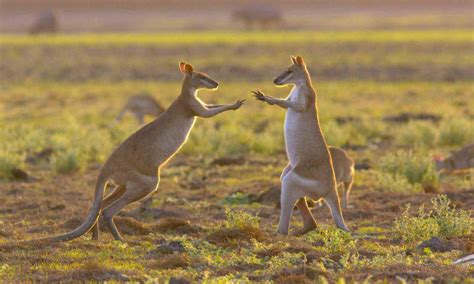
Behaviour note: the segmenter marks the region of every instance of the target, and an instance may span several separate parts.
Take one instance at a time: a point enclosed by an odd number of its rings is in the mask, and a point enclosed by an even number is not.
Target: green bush
[[[472,233],[472,228],[474,224],[469,212],[465,210],[460,210],[450,206],[451,203],[449,199],[446,195],[440,195],[432,199],[433,211],[426,211],[423,205],[418,209],[418,213],[416,216],[412,216],[409,212],[409,206],[395,222],[395,231],[404,241],[409,243],[417,241],[427,240],[433,237],[441,237],[445,238],[469,235]]]
[[[316,231],[311,232],[304,237],[310,241],[322,241],[324,244],[324,248],[330,253],[341,253],[355,248],[357,241],[353,239],[351,233],[344,231],[332,226],[326,227],[321,227]]]
[[[113,148],[112,137],[112,132],[106,129],[93,125],[82,125],[72,117],[65,117],[68,127],[54,132],[51,136],[51,140],[56,153],[53,157],[51,161],[52,168],[56,171],[62,173],[69,173],[78,170],[83,170],[91,163],[102,163],[111,153]]]
[[[12,170],[17,169],[21,169],[23,166],[23,162],[24,158],[23,155],[12,152],[5,151],[1,151],[0,154],[0,180],[11,180],[13,177],[12,172],[13,174]]]
[[[380,160],[379,166],[380,172],[391,175],[395,179],[405,179],[410,184],[416,186],[420,186],[426,191],[432,191],[439,188],[439,177],[435,169],[435,167],[429,155],[417,154],[410,152],[399,151],[394,154],[389,154],[385,156]]]
[[[399,129],[396,139],[396,142],[401,145],[409,146],[424,147],[430,147],[436,145],[438,137],[438,133],[433,124],[428,122],[412,121]]]
[[[413,184],[409,183],[405,176],[399,175],[395,175],[388,173],[377,173],[376,177],[376,181],[379,188],[386,191],[395,192],[405,192],[418,193],[422,192],[422,187],[418,184]]]
[[[441,145],[452,146],[461,146],[470,142],[474,140],[474,123],[468,119],[460,118],[444,119],[440,126],[440,135],[439,140]]]
[[[250,203],[250,199],[248,194],[243,193],[239,192],[237,192],[229,195],[219,202],[219,204],[224,205],[233,205],[244,204],[248,204]]]
[[[259,228],[260,219],[258,216],[254,216],[250,214],[243,211],[237,210],[232,210],[226,207],[225,211],[226,219],[224,223],[225,228],[229,228],[244,229],[250,227],[255,228]]]
[[[451,206],[451,202],[446,195],[440,195],[432,199],[433,209],[434,213],[433,217],[438,224],[439,228],[439,235],[443,237],[451,237],[469,235],[471,234],[474,224],[474,222],[470,215],[469,211],[464,210],[460,209],[456,209],[455,206]]]
[[[74,172],[81,169],[85,168],[87,164],[85,160],[81,157],[76,149],[71,149],[63,151],[54,154],[51,160],[51,166],[55,172],[65,174]]]
[[[417,241],[427,240],[435,236],[439,235],[439,228],[438,223],[434,219],[430,217],[430,212],[425,212],[424,206],[421,206],[418,211],[418,216],[412,216],[409,212],[410,207],[408,204],[406,210],[402,214],[395,222],[395,230],[398,236],[406,242],[410,243]]]
[[[322,124],[322,129],[326,140],[329,145],[338,146],[342,146],[346,144],[347,144],[351,137],[349,132],[343,126],[339,126],[335,121],[332,120]]]

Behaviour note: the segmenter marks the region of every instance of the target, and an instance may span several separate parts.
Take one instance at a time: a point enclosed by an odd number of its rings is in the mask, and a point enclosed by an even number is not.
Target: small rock
[[[27,181],[29,177],[29,176],[25,171],[18,168],[15,168],[11,170],[11,174],[14,180],[25,181]]]
[[[235,157],[225,157],[217,158],[212,161],[211,165],[225,166],[232,165],[241,165],[245,163],[246,161],[245,157],[237,156]]]
[[[363,162],[356,162],[355,165],[354,169],[355,168],[357,170],[369,170],[371,167],[369,163],[365,161],[361,161]]]
[[[191,283],[190,281],[184,278],[181,278],[171,277],[169,281],[169,284],[187,284]]]
[[[185,251],[185,249],[183,245],[180,241],[173,241],[169,242],[165,242],[160,245],[155,249],[147,253],[146,257],[148,258],[152,258],[157,256],[158,255],[168,254],[172,254],[176,252],[180,253]]]
[[[434,237],[429,240],[424,242],[417,247],[420,249],[429,248],[431,251],[436,252],[446,252],[455,249],[455,247],[451,242],[446,240],[442,240],[436,237]]]

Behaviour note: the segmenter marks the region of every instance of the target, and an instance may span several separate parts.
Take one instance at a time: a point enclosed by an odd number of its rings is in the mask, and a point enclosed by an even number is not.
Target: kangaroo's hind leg
[[[315,220],[309,208],[308,207],[307,202],[305,197],[301,198],[297,201],[297,206],[302,215],[303,219],[303,228],[297,231],[295,234],[297,236],[303,235],[316,228],[317,228],[317,225]]]
[[[304,197],[301,191],[293,181],[294,180],[292,177],[293,174],[290,170],[282,179],[281,201],[281,205],[280,218],[278,228],[278,233],[286,235],[288,234],[291,217],[294,207],[299,198]]]
[[[126,189],[122,196],[120,197],[113,203],[108,207],[103,210],[103,216],[106,223],[110,231],[116,240],[124,241],[123,239],[118,231],[113,219],[115,215],[121,211],[127,205],[142,199],[150,194],[157,189],[159,182],[159,177],[154,177],[137,174],[132,174],[129,178],[126,183]]]
[[[349,202],[350,193],[352,188],[354,179],[354,175],[352,174],[350,177],[349,181],[343,183],[344,185],[344,189],[342,201],[342,207],[345,209],[349,207],[350,207]]]
[[[111,194],[104,199],[102,205],[102,209],[106,208],[115,201],[122,196],[125,191],[125,187],[123,186],[116,186]],[[92,240],[98,240],[99,238],[99,220],[97,220],[97,221],[91,230],[92,232]]]
[[[330,189],[328,193],[324,198],[324,200],[328,206],[330,210],[332,216],[335,222],[337,227],[345,231],[350,231],[346,225],[344,220],[343,217],[339,199],[336,187]]]

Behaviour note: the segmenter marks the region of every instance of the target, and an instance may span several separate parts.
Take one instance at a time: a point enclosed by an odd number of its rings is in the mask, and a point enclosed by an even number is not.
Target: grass
[[[198,42],[202,44],[233,44],[237,43],[241,44],[256,43],[280,43],[291,42],[295,43],[320,42],[396,42],[457,42],[461,41],[473,42],[471,30],[432,30],[428,31],[424,30],[401,30],[397,31],[367,31],[329,32],[311,32],[307,31],[297,32],[276,32],[272,31],[268,32],[263,36],[261,32],[218,32],[214,31],[210,32],[180,32],[153,34],[91,34],[73,35],[37,36],[33,37],[21,35],[0,35],[0,45],[91,45],[95,46],[106,45],[125,45],[136,44],[171,45],[194,44]]]
[[[0,75],[4,79],[0,85],[0,133],[9,139],[0,139],[0,224],[0,257],[5,264],[0,266],[0,279],[11,282],[40,281],[108,281],[167,282],[173,277],[203,283],[321,281],[392,281],[403,278],[408,282],[433,277],[435,281],[470,281],[469,267],[449,265],[472,243],[471,188],[465,176],[438,176],[432,169],[431,154],[446,153],[472,140],[472,49],[472,39],[468,30],[394,31],[372,31],[233,33],[225,31],[121,35],[107,34],[60,35],[51,37],[0,36]],[[149,92],[165,106],[170,105],[180,91],[180,75],[176,65],[183,58],[221,82],[216,92],[201,91],[200,96],[207,103],[230,103],[240,98],[247,98],[244,108],[208,119],[198,119],[186,145],[163,170],[159,188],[150,203],[130,205],[115,220],[127,243],[116,243],[104,227],[100,242],[89,241],[90,234],[72,242],[39,246],[12,245],[11,241],[34,238],[66,231],[87,213],[98,168],[117,145],[140,126],[128,115],[120,125],[113,120],[128,97],[143,92]],[[279,176],[286,163],[283,135],[284,110],[252,101],[250,90],[259,89],[270,95],[285,97],[290,88],[274,88],[271,80],[289,64],[289,54],[302,54],[309,64],[317,90],[321,121],[327,141],[345,148],[358,165],[373,167],[368,171],[358,168],[350,200],[354,207],[343,211],[352,235],[336,229],[328,208],[312,209],[319,228],[303,237],[280,236],[275,233],[280,211],[274,202],[254,202],[252,197],[280,185]],[[442,117],[439,124],[415,121],[405,124],[387,122],[383,117],[403,113],[432,113]],[[433,236],[456,241],[456,249],[442,253],[414,248],[417,243]],[[28,181],[11,181],[11,168],[25,169],[32,178]],[[215,165],[216,158],[238,158],[236,164]],[[425,192],[431,188],[446,192],[452,201]],[[300,214],[296,209],[290,231],[302,226]],[[426,208],[419,212],[403,211],[408,202],[414,208]],[[175,249],[171,242],[178,242],[183,249]]]
[[[393,154],[389,154],[380,159],[379,166],[382,173],[381,186],[383,187],[394,180],[400,180],[400,182],[387,189],[397,191],[404,191],[402,187],[408,184],[412,186],[413,189],[420,188],[427,192],[435,192],[438,190],[440,181],[433,162],[427,154],[408,152],[399,151]]]
[[[462,146],[471,142],[474,140],[474,126],[471,120],[463,118],[451,118],[440,125],[440,131],[440,137],[439,135],[440,144],[446,146]]]
[[[399,217],[395,223],[395,229],[398,235],[407,243],[414,243],[412,242],[427,240],[433,237],[451,238],[454,237],[467,236],[471,234],[474,223],[469,211],[457,209],[451,205],[451,202],[446,195],[440,195],[432,199],[433,211],[426,211],[424,206],[419,207],[417,216],[412,216],[409,212],[409,205],[400,218]]]

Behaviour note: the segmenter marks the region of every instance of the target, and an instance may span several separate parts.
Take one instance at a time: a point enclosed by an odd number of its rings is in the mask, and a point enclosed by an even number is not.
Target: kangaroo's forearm
[[[306,104],[302,102],[285,100],[286,99],[279,99],[271,97],[269,97],[269,102],[270,102],[283,108],[286,109],[290,108],[298,112],[303,112],[306,108]]]
[[[230,109],[229,105],[225,105],[221,106],[218,106],[214,108],[206,108],[204,107],[200,110],[196,112],[196,116],[204,118],[207,118],[212,117],[226,111]]]
[[[206,104],[206,107],[210,109],[221,107],[226,105],[216,104]]]

